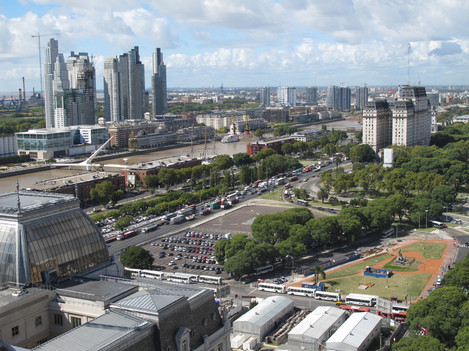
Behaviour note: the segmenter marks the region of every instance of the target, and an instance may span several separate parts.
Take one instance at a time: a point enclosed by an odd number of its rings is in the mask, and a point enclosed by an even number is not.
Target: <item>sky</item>
[[[46,42],[52,37],[58,40],[60,52],[67,58],[71,51],[88,53],[93,56],[97,74],[97,88],[102,89],[104,59],[122,54],[137,46],[146,71],[146,88],[151,88],[151,56],[157,47],[161,48],[167,68],[167,88],[209,87],[310,86],[342,85],[347,86],[396,86],[400,84],[442,85],[449,86],[469,84],[469,1],[465,0],[166,0],[0,0],[0,92],[17,92],[22,86],[22,76],[26,81],[26,91],[40,90],[38,38],[31,36],[40,34],[41,56],[44,63]]]

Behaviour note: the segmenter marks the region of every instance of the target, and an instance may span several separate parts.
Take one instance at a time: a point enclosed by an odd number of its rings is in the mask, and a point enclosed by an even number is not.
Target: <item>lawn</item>
[[[279,201],[283,202],[283,199],[282,199],[284,187],[279,187],[270,192],[269,191],[265,192],[262,196],[260,196],[261,199],[265,199]]]
[[[336,279],[331,281],[327,281],[328,291],[340,291],[341,295],[346,295],[350,293],[358,293],[379,296],[388,299],[395,295],[400,300],[405,300],[406,291],[409,298],[416,299],[421,293],[428,281],[431,277],[431,273],[418,273],[420,274],[408,275],[404,275],[396,274],[387,279],[367,276],[356,276],[345,278]],[[365,290],[358,289],[360,283],[368,283],[373,282],[375,285]],[[387,283],[389,287],[385,287]]]
[[[384,255],[377,256],[357,263],[351,266],[345,268],[338,271],[334,272],[328,274],[326,270],[326,278],[328,279],[346,277],[357,274],[361,273],[365,270],[366,266],[372,267],[378,263],[383,261],[388,258],[394,256],[391,254],[382,254]]]
[[[405,247],[401,249],[401,252],[406,252],[415,251],[420,253],[424,258],[431,259],[440,259],[442,256],[446,247],[446,243],[439,243],[427,242],[421,241],[423,242],[418,242],[411,245]]]

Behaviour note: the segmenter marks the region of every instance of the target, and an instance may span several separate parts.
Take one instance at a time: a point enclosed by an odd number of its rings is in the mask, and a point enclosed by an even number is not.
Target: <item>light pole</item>
[[[426,226],[426,230],[427,230],[428,222],[428,210],[425,210],[426,216],[426,224],[425,222]]]

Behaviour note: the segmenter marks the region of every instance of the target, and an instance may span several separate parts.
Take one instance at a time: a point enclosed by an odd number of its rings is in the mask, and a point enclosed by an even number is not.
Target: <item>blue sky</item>
[[[320,86],[344,84],[349,86],[366,85],[386,85],[393,86],[406,83],[428,85],[467,85],[469,76],[469,2],[461,0],[402,0],[388,1],[362,0],[104,0],[6,0],[0,2],[0,92],[15,92],[22,84],[21,79],[25,76],[27,92],[39,88],[38,43],[31,35],[61,33],[54,36],[59,42],[59,50],[67,57],[71,51],[86,52],[94,56],[98,88],[102,88],[103,63],[107,57],[119,55],[138,45],[147,73],[146,87],[150,88],[151,53],[159,46],[162,50],[167,67],[168,87],[208,87],[279,86]],[[44,61],[44,51],[49,35],[41,38],[41,53]],[[410,77],[408,78],[408,46],[410,42]]]

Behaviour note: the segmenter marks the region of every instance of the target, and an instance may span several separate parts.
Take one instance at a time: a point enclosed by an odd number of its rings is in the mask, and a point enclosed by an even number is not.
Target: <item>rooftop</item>
[[[369,335],[370,333],[376,326],[381,321],[381,317],[368,312],[363,313],[359,312],[356,312],[351,315],[333,335],[327,340],[326,344],[335,343],[341,343],[350,345],[354,347],[358,348]]]
[[[280,296],[271,296],[265,299],[252,309],[237,319],[234,323],[241,322],[248,322],[258,326],[262,326],[290,305],[291,305],[293,309],[293,300],[286,297]]]
[[[306,336],[314,339],[318,339],[327,332],[332,325],[346,313],[345,311],[335,307],[325,306],[319,306],[312,312],[306,316],[306,318],[297,325],[289,332],[289,336],[294,334]]]
[[[61,351],[65,350],[69,351],[100,350],[110,349],[112,345],[117,345],[120,343],[124,343],[126,339],[135,335],[148,328],[153,326],[153,323],[140,318],[116,311],[112,311],[94,319],[91,321],[69,331],[33,349],[34,350]]]
[[[0,213],[18,213],[18,198],[21,212],[29,212],[43,208],[54,206],[60,204],[69,203],[77,201],[73,196],[69,195],[38,192],[26,191],[21,191],[19,192],[0,194]]]
[[[113,302],[125,295],[126,296],[138,290],[138,286],[122,284],[109,281],[91,281],[64,288],[56,289],[57,294],[63,296],[75,297],[86,300],[97,301],[106,301]]]

